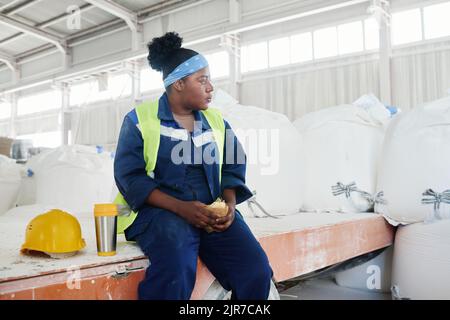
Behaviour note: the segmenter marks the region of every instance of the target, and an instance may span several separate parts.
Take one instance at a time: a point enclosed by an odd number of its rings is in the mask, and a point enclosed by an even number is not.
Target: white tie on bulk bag
[[[298,165],[302,172],[301,189],[303,196],[303,211],[314,211],[363,212],[372,210],[374,202],[378,200],[379,195],[375,194],[376,186],[376,171],[386,126],[391,116],[389,111],[372,95],[367,95],[362,97],[353,104],[331,107],[310,113],[295,121],[294,124],[300,133],[302,140],[301,156],[298,161]]]
[[[273,216],[291,214],[299,211],[301,207],[301,198],[299,190],[299,184],[301,177],[298,168],[298,163],[300,148],[300,137],[294,126],[285,115],[269,111],[258,107],[241,105],[227,93],[218,89],[210,106],[220,109],[224,117],[229,123],[244,148],[247,158],[246,184],[251,191],[256,191],[256,196],[251,200],[236,206],[242,214],[248,216],[265,216],[263,210]],[[258,207],[259,203],[262,208]]]
[[[375,210],[384,215],[392,225],[406,224],[450,217],[450,98],[445,98],[414,109],[401,115],[392,122],[387,132],[378,175],[377,191],[383,192],[383,203],[377,203]]]
[[[0,214],[4,213],[14,206],[17,199],[21,181],[21,168],[14,160],[4,156],[0,155]]]
[[[344,287],[368,291],[369,292],[383,292],[387,293],[390,292],[391,284],[391,275],[393,251],[393,246],[390,246],[374,258],[362,264],[347,270],[342,271],[335,273],[335,280],[338,285]]]
[[[431,223],[416,223],[398,228],[396,234],[394,248],[392,276],[392,293],[394,299],[450,299],[450,279],[449,275],[450,265],[450,219],[444,220],[437,220]]]
[[[109,203],[114,182],[113,171],[113,160],[110,153],[101,151],[95,147],[76,145],[72,146],[63,146],[52,150],[46,151],[36,156],[31,158],[27,166],[33,173],[32,177],[35,181],[36,187],[36,203],[43,205],[52,205],[56,208],[66,208],[71,212],[76,212],[80,214],[84,214],[91,215],[95,203]]]

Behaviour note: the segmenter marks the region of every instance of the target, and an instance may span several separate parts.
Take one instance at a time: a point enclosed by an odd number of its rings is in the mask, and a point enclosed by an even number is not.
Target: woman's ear
[[[173,87],[176,91],[180,92],[183,91],[184,87],[185,87],[185,83],[184,83],[183,79],[180,79],[176,81],[172,84],[172,89]]]

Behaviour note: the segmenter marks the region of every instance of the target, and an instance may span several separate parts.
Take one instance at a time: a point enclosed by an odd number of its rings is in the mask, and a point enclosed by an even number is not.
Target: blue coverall
[[[226,231],[209,233],[192,225],[174,213],[157,207],[150,206],[146,201],[150,193],[156,188],[172,196],[185,201],[197,200],[209,204],[219,197],[226,188],[235,188],[237,205],[253,196],[245,184],[245,175],[246,165],[237,163],[238,152],[243,152],[242,147],[226,121],[225,125],[227,132],[224,149],[221,183],[219,183],[217,164],[194,159],[194,152],[200,152],[213,142],[212,156],[218,155],[216,142],[212,141],[203,145],[194,145],[192,137],[196,137],[211,129],[203,114],[194,110],[196,124],[193,133],[186,131],[187,139],[181,141],[166,133],[171,130],[161,130],[160,143],[153,177],[147,176],[143,151],[143,141],[136,113],[134,109],[125,116],[120,133],[114,165],[115,180],[119,190],[133,211],[138,212],[136,220],[125,231],[126,240],[136,241],[150,261],[145,278],[139,285],[138,294],[140,299],[189,299],[195,283],[198,256],[224,288],[232,291],[232,299],[268,299],[272,271],[266,254],[246,224],[241,214],[236,209],[234,221]],[[174,120],[166,93],[159,98],[158,117],[161,121],[161,128],[184,129]],[[172,148],[181,143],[190,144],[190,154],[181,154],[183,162],[174,164],[171,157]],[[232,164],[227,157],[227,151],[234,147],[234,157]]]

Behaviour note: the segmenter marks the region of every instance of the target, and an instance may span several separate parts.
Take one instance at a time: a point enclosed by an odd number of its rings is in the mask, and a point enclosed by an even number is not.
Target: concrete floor
[[[356,289],[347,288],[337,285],[333,278],[325,278],[323,279],[307,280],[300,283],[295,286],[280,292],[280,296],[281,300],[391,300],[391,293],[384,293],[372,292]]]

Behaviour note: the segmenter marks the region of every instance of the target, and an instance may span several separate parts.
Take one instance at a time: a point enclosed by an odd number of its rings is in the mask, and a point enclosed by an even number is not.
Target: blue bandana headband
[[[208,66],[208,62],[201,54],[197,54],[179,65],[164,79],[164,85],[166,88],[178,80],[190,75]]]

